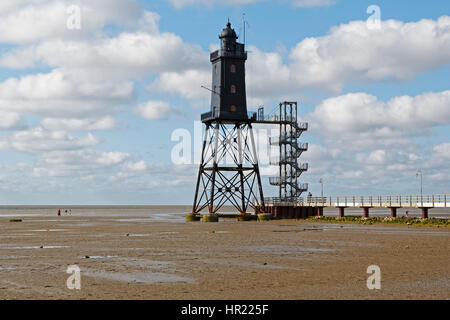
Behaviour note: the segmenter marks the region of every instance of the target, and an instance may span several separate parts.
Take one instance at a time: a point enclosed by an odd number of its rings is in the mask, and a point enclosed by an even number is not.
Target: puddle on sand
[[[3,255],[1,256],[0,257],[0,261],[4,260],[8,260],[25,259],[29,259],[29,256],[27,255],[20,256],[16,255]]]
[[[36,234],[8,234],[4,235],[0,235],[0,238],[12,238],[23,237],[27,237],[36,236]]]
[[[178,234],[178,232],[158,232],[153,234],[151,233],[141,233],[143,234],[135,233],[130,233],[125,236],[129,237],[149,237],[157,234],[160,235],[167,235]]]
[[[67,231],[67,229],[37,229],[33,230],[27,230],[30,232],[58,232]]]
[[[117,256],[112,256],[108,255],[104,256],[100,255],[95,255],[91,256],[83,256],[80,258],[89,259],[112,259],[115,264],[120,264],[128,266],[146,269],[163,269],[167,270],[167,268],[173,266],[173,262],[164,261],[160,261],[145,259],[133,258],[129,258]]]
[[[193,282],[194,279],[173,274],[148,272],[120,273],[109,272],[101,271],[94,271],[84,270],[83,275],[91,277],[101,278],[109,280],[126,282],[131,283],[138,283],[151,284],[162,283],[185,282]]]
[[[148,269],[166,269],[171,266],[173,266],[173,262],[164,261],[160,261],[144,259],[124,258],[120,258],[119,261],[123,262],[128,265],[130,266]]]
[[[0,249],[6,249],[10,250],[15,249],[54,249],[65,248],[69,248],[69,246],[49,246],[43,245],[45,246],[25,246],[7,247],[0,247]]]
[[[41,223],[46,222],[55,222],[64,223],[68,222],[62,219],[40,219],[38,220],[25,220],[25,222],[37,222]]]
[[[116,219],[113,221],[120,222],[149,222],[154,221],[150,218],[124,218],[122,219]]]
[[[185,215],[176,214],[172,214],[168,213],[169,214],[153,214],[149,217],[141,218],[142,217],[124,218],[114,219],[114,221],[119,222],[171,222],[184,221],[185,219]]]
[[[4,267],[0,266],[0,271],[13,271],[18,269],[19,268],[13,267]]]

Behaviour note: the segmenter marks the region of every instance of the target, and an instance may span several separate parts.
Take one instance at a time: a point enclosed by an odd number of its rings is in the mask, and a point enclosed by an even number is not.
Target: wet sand
[[[433,227],[333,224],[288,220],[264,222],[237,222],[233,220],[224,220],[218,223],[184,223],[184,214],[190,208],[172,207],[125,208],[72,208],[72,216],[57,217],[54,208],[0,208],[0,299],[252,299],[450,299],[450,229]],[[368,265],[378,265],[381,269],[381,290],[368,290],[365,282],[369,276],[366,272]],[[81,290],[69,290],[66,286],[68,265],[78,265],[81,270]],[[9,222],[10,217],[21,217],[23,222]]]

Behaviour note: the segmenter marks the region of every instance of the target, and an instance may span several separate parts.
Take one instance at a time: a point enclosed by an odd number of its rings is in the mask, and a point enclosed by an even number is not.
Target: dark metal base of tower
[[[229,203],[233,205],[239,213],[247,213],[249,208],[263,210],[265,206],[254,137],[251,122],[233,123],[225,121],[213,120],[205,122],[206,128],[203,143],[202,155],[195,192],[193,208],[193,214],[206,210],[211,214],[216,214],[225,204]]]

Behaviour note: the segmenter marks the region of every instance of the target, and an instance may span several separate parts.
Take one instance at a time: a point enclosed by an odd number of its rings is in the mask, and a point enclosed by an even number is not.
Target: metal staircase
[[[296,201],[302,194],[308,190],[308,184],[299,182],[300,175],[308,170],[308,163],[303,163],[299,164],[298,159],[304,152],[308,150],[308,143],[300,143],[298,140],[301,136],[303,132],[307,131],[308,127],[308,123],[298,123],[297,102],[282,102],[279,107],[279,114],[269,116],[264,120],[277,122],[280,127],[280,133],[278,136],[269,138],[269,142],[271,146],[279,146],[279,156],[270,159],[270,164],[279,166],[279,176],[269,178],[270,185],[279,186],[279,200],[289,202]]]

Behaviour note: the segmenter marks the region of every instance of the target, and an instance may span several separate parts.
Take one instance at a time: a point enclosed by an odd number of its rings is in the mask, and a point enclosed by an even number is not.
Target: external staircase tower
[[[298,123],[298,107],[297,102],[284,102],[279,104],[279,112],[278,116],[279,124],[279,136],[269,138],[270,145],[279,147],[279,154],[275,157],[270,159],[270,164],[279,166],[279,175],[275,177],[270,177],[269,180],[271,185],[279,187],[279,202],[296,202],[301,195],[308,190],[308,184],[299,182],[301,175],[308,170],[308,163],[299,163],[298,161],[303,152],[308,151],[308,143],[300,143],[299,140],[303,132],[307,131],[308,127],[308,123]]]

